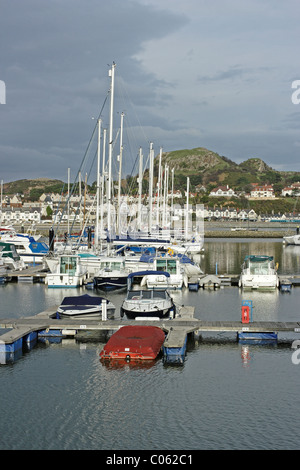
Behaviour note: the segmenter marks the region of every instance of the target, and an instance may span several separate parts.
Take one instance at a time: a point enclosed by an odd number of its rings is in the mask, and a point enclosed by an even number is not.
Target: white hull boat
[[[242,270],[239,282],[239,287],[246,289],[266,289],[264,290],[274,289],[278,288],[279,284],[279,279],[276,268],[274,264],[273,256],[255,255],[249,255],[245,257],[244,262],[242,266]]]
[[[54,258],[47,258],[46,262],[50,270],[50,272],[46,274],[45,282],[49,288],[57,288],[64,287],[73,288],[78,287],[83,285],[88,276],[87,269],[81,263],[81,258],[77,255],[61,255]]]
[[[171,318],[175,318],[176,312],[176,307],[172,298],[166,289],[155,290],[131,289],[132,282],[134,277],[142,275],[142,272],[137,272],[135,273],[131,273],[128,277],[128,288],[127,295],[122,304],[120,312],[121,318],[125,315],[130,319],[152,319]],[[162,273],[162,275],[169,277],[169,273]]]
[[[297,234],[295,235],[283,237],[283,242],[287,244],[288,245],[300,245],[300,234]]]
[[[86,295],[77,296],[65,297],[60,305],[57,310],[57,316],[60,318],[75,318],[79,319],[92,318],[101,318],[105,310],[107,317],[112,317],[115,312],[115,307],[113,303],[101,297],[92,296],[85,294]]]

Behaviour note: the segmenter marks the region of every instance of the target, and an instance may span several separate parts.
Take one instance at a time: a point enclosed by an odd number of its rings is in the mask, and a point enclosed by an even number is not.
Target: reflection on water
[[[245,343],[237,342],[236,333],[208,332],[188,341],[185,362],[180,366],[167,366],[161,356],[152,364],[101,364],[99,355],[107,339],[102,336],[83,334],[76,339],[51,340],[39,341],[31,351],[24,352],[16,363],[0,366],[0,380],[1,396],[0,407],[1,423],[4,431],[0,437],[0,449],[81,449],[90,450],[147,449],[151,450],[190,449],[299,449],[298,417],[300,412],[299,389],[299,366],[292,362],[291,342],[297,334],[279,333],[278,342],[257,342]],[[240,321],[242,300],[252,300],[254,321],[299,321],[300,288],[294,286],[291,293],[244,291],[236,287],[225,287],[217,290],[181,291],[172,292],[176,305],[195,305],[195,316],[201,320],[214,321]],[[217,261],[219,273],[240,273],[240,266],[246,254],[262,254],[273,255],[281,273],[299,273],[299,248],[295,247],[283,247],[280,241],[227,241],[223,239],[206,242],[204,255],[200,258],[203,272],[213,273]],[[49,289],[43,284],[8,284],[1,289],[0,318],[15,318],[32,315],[59,304],[64,296],[83,294],[85,289]],[[118,316],[124,293],[107,295],[116,306]]]

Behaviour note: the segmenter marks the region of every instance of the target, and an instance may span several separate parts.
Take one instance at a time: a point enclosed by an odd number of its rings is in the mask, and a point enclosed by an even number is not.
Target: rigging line
[[[97,128],[98,126],[98,121],[100,118],[105,105],[108,98],[109,92],[108,90],[106,97],[105,98],[96,122],[91,136],[89,141],[83,158],[80,166],[73,184],[67,199],[64,207],[59,222],[58,220],[57,228],[55,232],[55,236],[62,219],[62,218],[67,208],[71,196],[72,196],[75,189],[75,184],[80,175],[84,163],[86,159],[93,139]]]
[[[116,86],[120,88],[120,95],[125,105],[126,103],[124,97],[126,96],[127,99],[132,108],[136,118],[139,126],[146,141],[149,142],[150,140],[146,135],[143,127],[136,111],[136,109],[132,100],[130,97],[128,92],[125,86],[125,81],[123,80],[117,79],[116,82]]]

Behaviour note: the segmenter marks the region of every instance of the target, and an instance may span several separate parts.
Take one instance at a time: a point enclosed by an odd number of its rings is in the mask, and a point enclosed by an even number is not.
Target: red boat
[[[151,360],[155,359],[160,351],[165,339],[165,333],[158,327],[154,326],[136,325],[132,326],[123,326],[118,331],[113,334],[103,349],[100,353],[100,358],[102,359],[147,360]]]

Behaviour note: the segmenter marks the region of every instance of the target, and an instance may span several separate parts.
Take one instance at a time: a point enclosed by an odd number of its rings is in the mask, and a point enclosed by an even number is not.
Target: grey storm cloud
[[[0,19],[0,79],[6,86],[6,103],[0,105],[0,180],[9,181],[25,178],[50,177],[65,179],[69,166],[76,175],[95,128],[95,120],[103,107],[103,128],[108,126],[108,92],[110,84],[108,72],[112,62],[116,61],[116,86],[114,131],[117,135],[121,111],[125,113],[125,174],[130,173],[140,145],[146,155],[151,140],[158,155],[160,145],[166,151],[203,146],[237,161],[258,155],[271,166],[279,169],[300,170],[298,127],[300,108],[291,102],[291,78],[300,80],[300,68],[297,62],[299,4],[293,0],[284,2],[256,0],[241,2],[234,0],[217,0],[209,3],[202,0],[173,1],[141,0],[50,0],[2,0]]]

